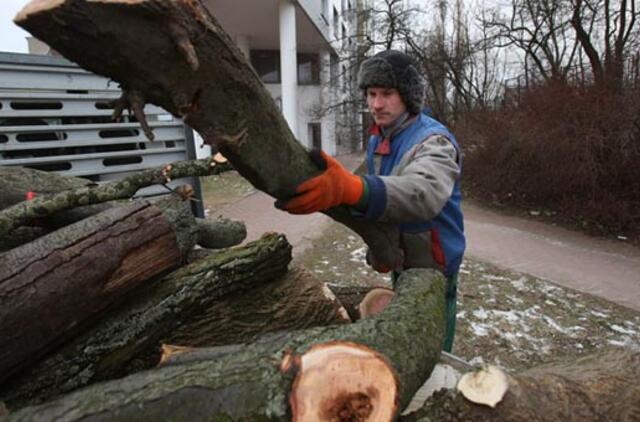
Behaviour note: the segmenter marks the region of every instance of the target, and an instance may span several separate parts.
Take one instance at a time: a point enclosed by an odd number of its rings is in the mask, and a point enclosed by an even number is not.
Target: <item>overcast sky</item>
[[[13,19],[20,9],[30,1],[28,0],[0,0],[2,4],[0,8],[0,51],[26,53],[28,52],[26,37],[29,34],[17,26],[13,23]]]

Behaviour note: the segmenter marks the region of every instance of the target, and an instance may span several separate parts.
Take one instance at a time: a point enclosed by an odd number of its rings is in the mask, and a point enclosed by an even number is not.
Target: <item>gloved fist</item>
[[[283,204],[277,201],[276,206],[287,211],[292,214],[307,214],[328,209],[342,204],[355,205],[361,199],[364,190],[363,181],[360,177],[353,174],[345,168],[335,159],[322,151],[315,150],[310,153],[312,160],[322,168],[326,168],[323,173],[300,184],[296,189],[296,196]]]

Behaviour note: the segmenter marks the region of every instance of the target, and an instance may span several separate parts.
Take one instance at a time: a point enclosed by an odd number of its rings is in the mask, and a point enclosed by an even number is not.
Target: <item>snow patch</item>
[[[511,280],[511,282],[512,286],[518,290],[523,291],[528,291],[530,290],[528,286],[526,284],[526,278],[524,277],[520,277],[519,279],[515,280]]]
[[[483,279],[493,281],[509,281],[510,279],[508,277],[492,275],[490,274],[486,274],[482,275],[482,277]]]
[[[472,322],[471,325],[472,330],[475,335],[479,337],[486,336],[489,334],[488,328],[490,328],[485,324],[481,324]]]
[[[473,366],[482,366],[486,363],[485,362],[482,356],[476,356],[469,360],[469,363]]]
[[[366,253],[366,247],[361,247],[350,252],[351,256],[350,261],[355,262],[361,262],[365,261]]]
[[[619,333],[629,335],[636,335],[637,333],[637,331],[629,329],[627,329],[621,326],[616,324],[612,324],[611,326],[610,324],[611,329]]]
[[[478,319],[484,320],[488,318],[489,317],[489,313],[483,308],[479,308],[479,309],[473,311],[473,315]]]

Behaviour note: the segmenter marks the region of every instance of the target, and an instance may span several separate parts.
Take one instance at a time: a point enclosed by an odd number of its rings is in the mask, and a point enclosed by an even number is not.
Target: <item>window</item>
[[[321,127],[321,123],[308,123],[308,134],[310,141],[311,139],[311,144],[312,148],[316,149],[322,149]]]
[[[343,25],[341,26],[342,32],[342,47],[345,48],[347,44],[348,40],[347,31],[345,26]]]
[[[298,75],[298,85],[320,85],[320,75],[319,58],[317,54],[306,54],[302,53],[297,55]]]
[[[342,90],[346,92],[348,88],[348,80],[347,67],[343,65],[342,68],[341,88]]]
[[[252,65],[261,79],[265,83],[281,83],[280,62],[280,55],[278,50],[252,50],[250,53],[250,60]]]
[[[252,65],[261,79],[265,83],[273,83],[277,84],[281,83],[280,54],[279,50],[252,50],[250,53],[250,60]],[[303,85],[320,85],[320,71],[319,56],[315,54],[301,53],[297,55],[297,74],[298,84]]]
[[[333,25],[334,37],[337,39],[339,36],[339,13],[338,11],[334,6],[333,11]]]
[[[333,54],[331,54],[330,59],[330,82],[335,85],[338,81],[339,65],[339,59],[337,55]]]

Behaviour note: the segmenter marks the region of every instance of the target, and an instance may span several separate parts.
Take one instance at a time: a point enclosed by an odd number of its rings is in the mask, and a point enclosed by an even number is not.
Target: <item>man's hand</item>
[[[276,202],[276,206],[287,211],[292,214],[307,214],[328,209],[342,204],[355,205],[361,199],[364,190],[363,181],[360,177],[353,174],[346,169],[336,160],[322,151],[315,150],[310,153],[312,160],[326,168],[323,173],[300,184],[296,189],[296,196],[283,204],[280,201]]]

